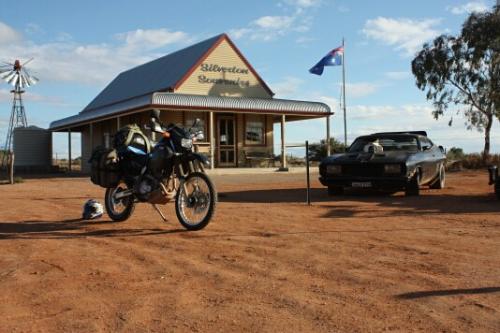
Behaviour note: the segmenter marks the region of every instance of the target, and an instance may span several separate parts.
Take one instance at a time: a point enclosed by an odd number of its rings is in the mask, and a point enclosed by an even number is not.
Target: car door
[[[433,164],[434,164],[433,160],[435,157],[433,153],[433,144],[429,139],[425,137],[421,137],[420,140],[421,152],[420,156],[422,157],[421,164],[421,168],[422,172],[421,177],[421,183],[426,183],[430,181],[434,176]]]

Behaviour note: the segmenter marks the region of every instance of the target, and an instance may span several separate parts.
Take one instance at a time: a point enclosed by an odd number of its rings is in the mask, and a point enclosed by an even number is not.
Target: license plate
[[[352,187],[355,188],[368,188],[372,187],[372,183],[370,182],[352,182]]]

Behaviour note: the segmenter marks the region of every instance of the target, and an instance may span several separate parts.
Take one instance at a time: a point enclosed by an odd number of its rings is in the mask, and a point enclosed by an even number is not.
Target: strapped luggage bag
[[[111,188],[116,186],[119,184],[121,177],[121,171],[117,153],[116,149],[112,149],[106,148],[100,146],[95,148],[89,161],[91,165],[91,181],[95,184],[105,188]]]

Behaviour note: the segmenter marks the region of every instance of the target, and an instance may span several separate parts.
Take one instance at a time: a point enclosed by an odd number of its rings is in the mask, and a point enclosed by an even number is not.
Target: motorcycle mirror
[[[151,112],[150,117],[155,119],[155,121],[159,121],[160,117],[160,110],[156,109],[153,109]]]
[[[199,126],[201,122],[202,121],[198,118],[196,118],[193,123],[191,127],[191,128],[195,128]]]
[[[203,141],[204,139],[204,135],[202,131],[198,131],[200,132],[197,132],[195,137],[197,141]]]

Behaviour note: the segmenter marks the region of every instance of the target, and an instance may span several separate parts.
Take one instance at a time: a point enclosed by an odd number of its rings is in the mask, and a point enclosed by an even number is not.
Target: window
[[[421,138],[420,140],[421,146],[422,151],[423,151],[427,150],[431,148],[433,144],[432,143],[429,139],[425,138]]]
[[[245,145],[265,145],[265,115],[245,115]]]
[[[197,118],[199,119],[199,123],[198,124],[195,128],[196,131],[202,131],[205,139],[201,142],[207,142],[207,139],[208,135],[206,126],[207,122],[206,120],[207,116],[207,113],[203,112],[185,112],[185,125],[187,129],[191,128]]]

